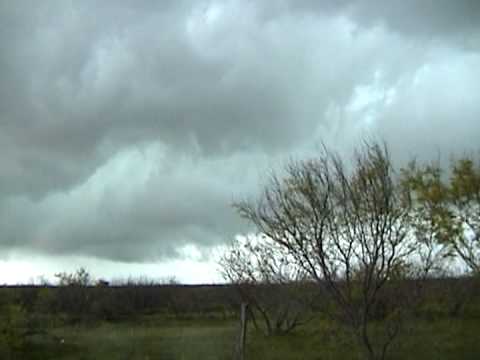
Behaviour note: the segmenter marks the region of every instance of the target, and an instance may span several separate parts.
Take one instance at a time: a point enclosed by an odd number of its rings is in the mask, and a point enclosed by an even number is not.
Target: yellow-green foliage
[[[460,159],[453,165],[453,172],[451,180],[451,192],[454,197],[460,200],[466,201],[476,198],[480,193],[480,168],[476,168],[472,160],[470,159]]]
[[[459,256],[474,273],[480,271],[480,164],[474,162],[472,158],[465,157],[452,161],[449,177],[439,164],[427,165],[420,165],[413,163],[407,168],[402,171],[404,188],[416,211],[413,215],[416,221],[417,230],[424,235],[428,235],[432,237],[439,243],[446,246],[452,254]]]

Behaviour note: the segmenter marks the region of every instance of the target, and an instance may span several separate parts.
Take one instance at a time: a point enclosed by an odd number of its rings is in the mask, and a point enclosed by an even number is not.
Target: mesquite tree
[[[447,251],[450,255],[455,256],[462,260],[468,269],[474,274],[480,274],[480,164],[469,157],[463,157],[452,161],[449,177],[439,164],[419,164],[412,162],[408,168],[404,170],[404,181],[407,186],[414,205],[422,210],[423,217],[429,219],[430,226],[425,232],[443,252]]]
[[[400,328],[405,304],[398,292],[408,272],[410,255],[413,251],[411,231],[409,226],[410,212],[399,178],[393,167],[385,145],[365,142],[354,154],[352,161],[347,164],[340,156],[326,148],[315,159],[288,163],[284,174],[280,176],[273,174],[259,199],[236,202],[235,206],[240,215],[255,224],[259,235],[267,238],[284,249],[288,256],[325,290],[336,304],[338,319],[352,332],[361,345],[368,359],[383,359]],[[381,323],[373,324],[378,318],[380,312],[382,317]]]
[[[318,292],[311,285],[307,278],[304,270],[294,262],[287,250],[277,243],[267,238],[258,238],[254,236],[241,238],[236,238],[219,260],[223,277],[228,281],[235,285],[243,301],[249,304],[250,317],[255,327],[264,331],[266,335],[278,335],[287,333],[311,319],[311,304]]]

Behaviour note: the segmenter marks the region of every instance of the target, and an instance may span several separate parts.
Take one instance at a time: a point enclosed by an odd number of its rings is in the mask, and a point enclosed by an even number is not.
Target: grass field
[[[68,326],[51,328],[46,335],[32,337],[31,341],[22,353],[14,353],[7,356],[13,359],[51,359],[118,360],[176,359],[187,360],[232,359],[239,325],[234,321],[200,319],[176,321],[153,316],[130,323],[104,323],[93,326]],[[445,318],[432,321],[418,320],[408,326],[398,340],[391,353],[390,359],[465,359],[478,360],[480,355],[480,319],[456,318]],[[274,337],[266,337],[250,329],[247,336],[247,348],[246,359],[284,360],[295,359],[355,359],[359,353],[357,349],[342,332],[325,320],[317,320],[289,335]]]

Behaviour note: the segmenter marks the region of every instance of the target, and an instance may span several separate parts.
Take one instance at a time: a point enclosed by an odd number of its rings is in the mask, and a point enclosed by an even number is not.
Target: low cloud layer
[[[303,1],[274,2],[214,1],[117,1],[39,2],[21,1],[0,3],[0,184],[0,245],[4,254],[16,250],[51,255],[93,256],[114,261],[137,262],[172,259],[182,256],[179,249],[191,243],[205,252],[247,228],[229,206],[236,196],[256,193],[264,172],[290,156],[307,156],[321,140],[340,149],[349,148],[364,135],[386,138],[396,159],[403,160],[418,154],[425,158],[446,154],[477,150],[480,131],[480,22],[479,1],[400,1],[387,7],[383,1]]]

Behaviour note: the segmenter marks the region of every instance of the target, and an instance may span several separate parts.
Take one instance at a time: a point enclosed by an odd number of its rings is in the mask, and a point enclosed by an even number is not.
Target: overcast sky
[[[266,171],[288,158],[310,156],[322,141],[345,152],[367,135],[386,139],[396,160],[403,161],[417,154],[424,159],[478,150],[480,131],[480,0],[328,1],[308,0],[236,1],[130,1],[0,0],[0,283],[24,281],[85,265],[96,277],[152,276],[165,277],[174,275],[183,282],[208,282],[220,279],[210,254],[247,228],[229,207],[233,198],[257,192]]]

